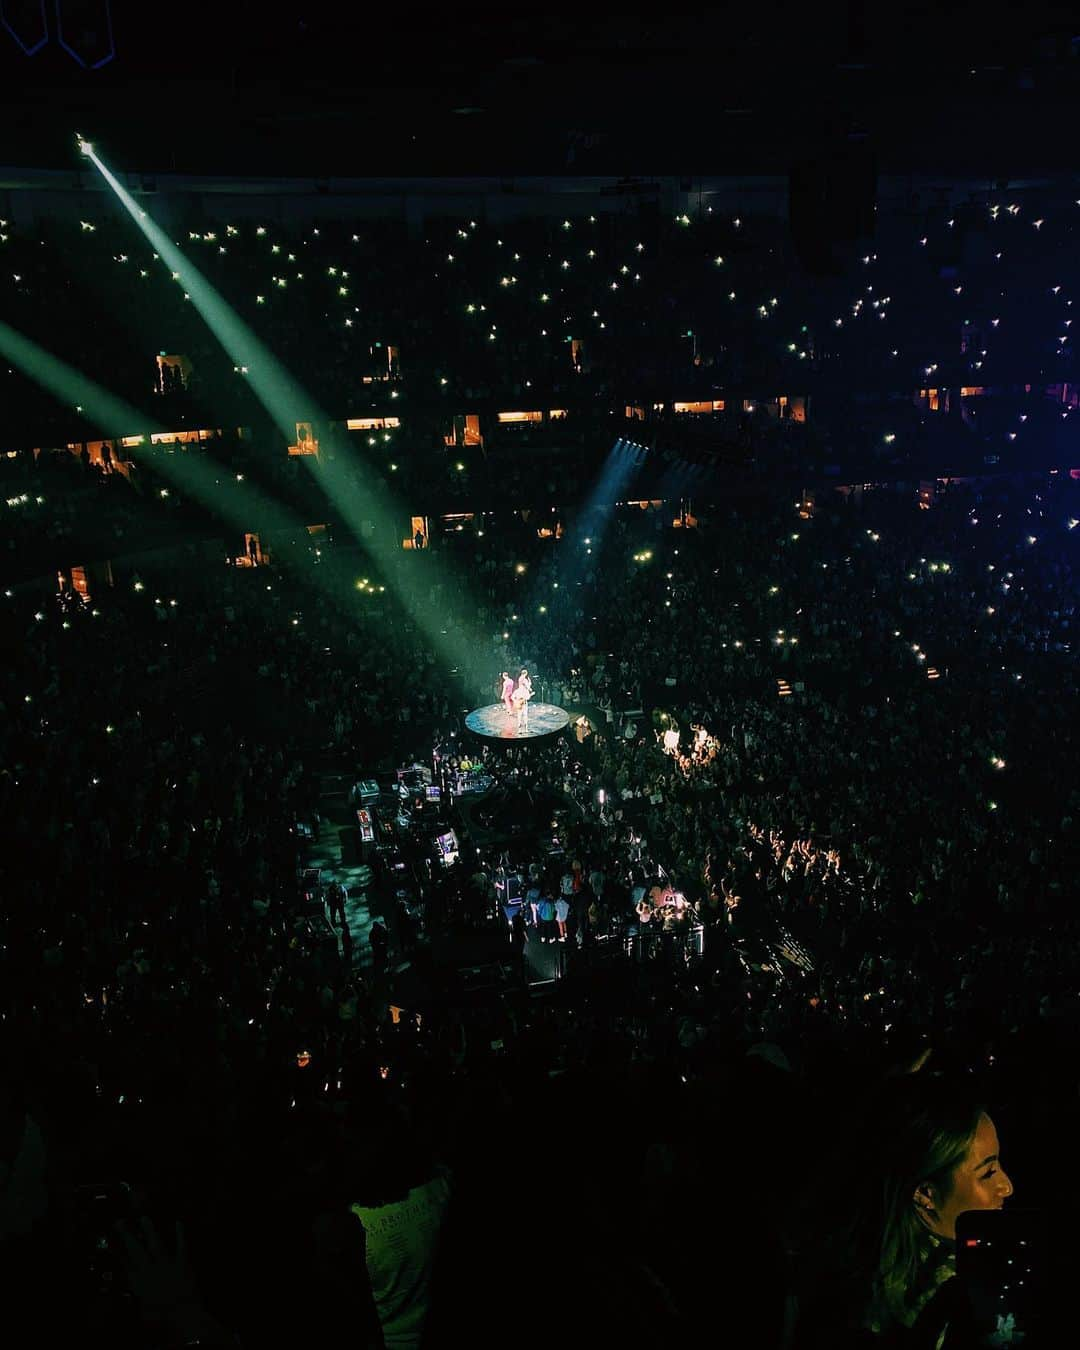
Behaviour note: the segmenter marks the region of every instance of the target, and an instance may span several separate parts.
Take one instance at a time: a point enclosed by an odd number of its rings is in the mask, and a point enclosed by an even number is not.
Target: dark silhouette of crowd
[[[410,412],[374,447],[326,441],[358,488],[374,474],[407,504],[425,495],[421,549],[407,514],[361,534],[253,409],[251,387],[221,366],[193,311],[178,295],[167,346],[191,357],[193,382],[141,397],[159,422],[221,432],[196,447],[93,458],[67,413],[20,381],[11,426],[35,429],[0,460],[7,525],[1,610],[0,1232],[8,1274],[47,1334],[117,1345],[244,1345],[346,1337],[363,1346],[578,1342],[791,1346],[932,1343],[964,1325],[954,1280],[959,1212],[993,1209],[1015,1190],[1018,1204],[1066,1216],[1077,1190],[1053,1141],[1067,1141],[1077,1115],[1076,479],[1069,472],[1069,358],[1005,345],[992,359],[994,394],[891,408],[875,382],[885,351],[862,338],[843,348],[820,287],[816,326],[792,350],[771,340],[787,306],[800,304],[796,265],[761,221],[468,223],[410,238],[402,226],[204,227],[178,237],[335,416],[384,413],[397,389]],[[101,328],[67,326],[65,359],[137,402],[150,369],[123,318],[143,285],[164,286],[112,218],[35,240],[13,234],[24,306],[9,321],[38,340],[54,337],[58,278],[82,301],[102,284]],[[927,314],[918,361],[935,359],[958,317],[941,318],[943,268],[983,296],[963,329],[991,323],[990,300],[976,278],[996,263],[988,234],[1045,244],[1051,266],[1072,226],[1033,226],[1006,208],[971,219],[956,257],[938,220],[934,265],[903,264],[894,246],[911,221],[882,223],[888,276],[855,259],[853,276]],[[467,733],[466,711],[498,700],[500,672],[529,666],[541,701],[566,708],[565,734],[510,753]],[[380,834],[348,885],[365,893],[365,929],[345,888],[351,826],[342,833],[341,867],[311,878],[311,847],[346,824],[328,777],[377,781]],[[575,279],[594,261],[605,269],[609,329],[590,332],[577,370],[559,344],[540,344],[552,269],[566,274],[564,308],[592,293]],[[794,394],[796,373],[815,365],[824,422],[734,406],[689,422],[652,404],[713,396],[714,382]],[[630,477],[590,503],[592,483],[619,455],[609,404],[641,400],[655,492]],[[756,306],[733,325],[706,314],[697,268],[758,287]],[[181,473],[182,455],[219,468],[230,509],[215,516]],[[655,465],[666,449],[684,466],[736,467],[671,492]],[[551,409],[567,404],[566,418],[522,429],[493,418],[500,401]],[[454,417],[489,409],[486,446],[446,445]],[[424,766],[442,798],[422,807],[402,787],[404,766]],[[460,857],[444,866],[419,811],[454,829]],[[670,342],[650,346],[638,312],[670,317]],[[405,378],[384,380],[377,342],[399,346]],[[1015,300],[1029,333],[1060,304]],[[471,984],[462,956],[485,945],[485,981]],[[1037,431],[1051,463],[1009,449]],[[1034,257],[1009,278],[1039,288]],[[829,471],[857,451],[858,476]]]

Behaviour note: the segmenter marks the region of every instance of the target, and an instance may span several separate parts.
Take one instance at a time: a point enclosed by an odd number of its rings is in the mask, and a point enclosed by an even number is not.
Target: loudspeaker
[[[789,221],[795,248],[804,266],[812,273],[837,274],[844,270],[858,240],[868,239],[874,234],[877,184],[877,158],[869,139],[860,135],[825,139],[803,151],[795,160],[789,174]]]

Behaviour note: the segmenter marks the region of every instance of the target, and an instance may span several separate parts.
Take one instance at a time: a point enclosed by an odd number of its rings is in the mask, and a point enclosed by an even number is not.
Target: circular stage
[[[565,729],[569,723],[569,715],[565,709],[551,704],[534,702],[530,704],[526,723],[520,726],[517,713],[507,713],[505,706],[500,702],[475,709],[466,716],[465,725],[470,731],[487,739],[503,741],[525,741],[547,738]]]

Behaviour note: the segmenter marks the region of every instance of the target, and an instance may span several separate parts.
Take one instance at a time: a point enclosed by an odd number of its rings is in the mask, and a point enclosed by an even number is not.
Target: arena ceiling
[[[884,170],[1006,174],[1075,167],[1071,123],[1080,107],[1080,25],[1071,6],[1031,4],[996,21],[985,4],[780,4],[773,0],[682,14],[531,12],[515,9],[434,12],[420,5],[370,7],[313,0],[270,6],[245,1],[164,6],[109,0],[0,0],[0,12],[32,47],[40,12],[49,20],[48,36],[32,56],[0,27],[0,97],[8,108],[0,126],[0,165],[71,167],[70,130],[76,127],[107,146],[115,161],[141,170],[326,176],[569,173],[784,173],[801,144],[824,137],[860,137],[872,142]],[[56,12],[69,19],[59,33]]]

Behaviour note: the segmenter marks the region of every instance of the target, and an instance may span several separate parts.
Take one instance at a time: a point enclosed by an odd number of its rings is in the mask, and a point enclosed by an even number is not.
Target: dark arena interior
[[[1080,1122],[1077,641],[1080,498],[1080,22],[1072,6],[751,5],[647,16],[301,4],[155,7],[110,0],[0,2],[0,823],[0,1222],[5,1346],[533,1350],[553,1344],[757,1350],[1055,1350],[1076,1340],[1071,1295],[1080,1186],[1069,1158]]]

